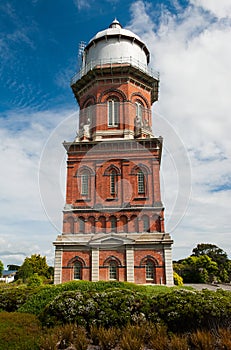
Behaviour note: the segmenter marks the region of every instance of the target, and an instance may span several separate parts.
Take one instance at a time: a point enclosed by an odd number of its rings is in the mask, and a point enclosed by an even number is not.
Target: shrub
[[[20,307],[19,311],[22,312],[32,313],[38,315],[41,313],[45,306],[49,304],[53,299],[61,293],[65,291],[75,291],[77,290],[83,292],[88,292],[86,291],[92,292],[96,291],[101,292],[112,288],[127,289],[135,291],[145,290],[144,286],[139,286],[132,283],[126,282],[110,281],[112,282],[101,281],[97,282],[83,281],[72,281],[61,284],[57,285],[53,285],[41,286],[37,293],[35,293],[28,298],[25,303]]]
[[[124,350],[142,350],[143,348],[143,343],[142,339],[129,333],[124,333],[121,338],[120,342],[119,343],[119,349]]]
[[[190,336],[190,343],[193,349],[194,348],[200,350],[214,350],[216,349],[215,340],[214,336],[209,332],[207,332],[198,330]]]
[[[110,289],[103,292],[91,292],[70,291],[61,293],[45,307],[44,311],[41,313],[40,318],[45,325],[51,325],[58,322],[65,323],[72,322],[89,327],[93,324],[98,326],[111,327],[116,326],[120,327],[130,322],[135,322],[138,320],[145,318],[145,312],[147,312],[148,301],[143,294],[133,292],[130,290]]]
[[[168,349],[171,350],[189,350],[188,341],[186,336],[180,336],[173,334],[170,339],[169,342]]]
[[[40,339],[39,346],[40,344],[40,349],[44,350],[48,350],[67,349],[67,348],[79,350],[87,350],[89,343],[89,341],[86,334],[86,330],[73,324],[65,324],[67,325],[57,326],[47,331]]]
[[[231,328],[226,328],[228,329],[222,328],[221,327],[218,331],[217,338],[217,349],[220,350],[227,350],[231,349]]]
[[[28,288],[24,286],[17,286],[19,287],[14,287],[1,289],[0,298],[0,310],[11,312],[17,311],[26,301],[33,293],[37,293],[35,292],[37,291],[31,288]]]
[[[35,273],[30,277],[29,277],[27,281],[27,285],[30,287],[34,287],[41,286],[43,283],[43,278],[36,273]]]
[[[118,342],[120,336],[120,332],[118,328],[112,327],[108,329],[104,329],[106,328],[100,326],[98,330],[98,336],[100,348],[102,350],[110,350],[114,348]]]
[[[228,322],[231,316],[231,293],[219,290],[215,292],[204,290],[200,292],[181,290],[175,290],[170,293],[157,295],[158,296],[152,298],[150,309],[151,312],[155,311],[169,328],[171,331],[178,332],[191,331],[200,328],[210,329],[212,327],[218,327]]]
[[[173,273],[174,283],[174,284],[178,286],[183,286],[183,278],[180,276],[175,272]]]

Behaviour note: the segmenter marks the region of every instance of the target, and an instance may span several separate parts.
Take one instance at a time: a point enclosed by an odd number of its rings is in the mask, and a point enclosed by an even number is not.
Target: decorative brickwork
[[[106,37],[100,31],[94,44],[86,47],[83,57],[83,68],[77,78],[73,79],[71,87],[80,108],[78,136],[74,142],[64,142],[67,153],[66,203],[63,213],[63,232],[54,243],[56,247],[55,284],[76,279],[93,280],[116,280],[140,283],[172,284],[171,238],[164,230],[164,208],[161,201],[160,184],[160,168],[162,149],[162,138],[153,136],[151,106],[158,98],[158,78],[149,73],[147,66],[149,59],[148,49],[132,32],[122,29],[119,23],[113,22]],[[133,58],[128,63],[126,57],[121,56],[120,62],[112,57],[103,63],[102,54],[108,55],[107,46],[112,40],[117,42],[123,52],[123,45],[130,45]],[[137,57],[141,57],[142,61],[137,66]],[[88,66],[92,59],[92,67]],[[95,63],[101,59],[100,65]]]

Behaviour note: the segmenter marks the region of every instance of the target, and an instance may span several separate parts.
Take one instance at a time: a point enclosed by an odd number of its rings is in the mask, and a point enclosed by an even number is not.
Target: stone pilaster
[[[126,257],[127,279],[128,282],[134,282],[134,249],[131,247],[127,247],[126,250]]]
[[[93,281],[99,281],[99,249],[97,248],[93,248],[92,251],[92,264],[91,268],[92,272],[91,279]]]
[[[172,256],[172,251],[171,246],[164,246],[164,253],[165,267],[166,285],[170,286],[174,285],[173,277],[173,273]]]
[[[54,272],[54,284],[60,284],[62,281],[62,260],[63,250],[56,247],[55,254]]]

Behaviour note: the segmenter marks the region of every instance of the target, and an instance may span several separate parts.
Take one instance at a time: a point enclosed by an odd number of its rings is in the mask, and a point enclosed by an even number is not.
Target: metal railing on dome
[[[159,80],[159,72],[154,70],[146,65],[130,56],[131,57],[110,58],[96,60],[92,60],[83,66],[83,67],[80,71],[75,74],[71,80],[71,86],[75,83],[90,71],[97,67],[98,68],[102,68],[106,66],[104,65],[109,65],[112,67],[116,65],[120,65],[123,66],[124,64],[128,64],[134,67],[156,79]]]

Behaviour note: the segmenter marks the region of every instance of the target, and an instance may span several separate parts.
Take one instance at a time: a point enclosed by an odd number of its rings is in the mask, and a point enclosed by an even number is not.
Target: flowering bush
[[[145,314],[147,310],[148,300],[145,296],[139,293],[124,289],[111,289],[101,292],[90,292],[70,291],[61,293],[45,307],[44,311],[41,313],[40,318],[45,325],[51,325],[58,322],[65,323],[75,323],[89,327],[93,324],[106,327],[118,326],[122,326],[128,323],[134,323],[134,320],[145,319]]]
[[[167,294],[160,294],[152,298],[150,305],[150,312],[156,312],[161,320],[168,326],[169,330],[179,332],[189,331],[201,328],[208,329],[225,325],[230,322],[231,316],[231,296],[230,292],[219,290],[216,292],[205,290],[199,292],[180,289],[182,290],[175,290]]]

